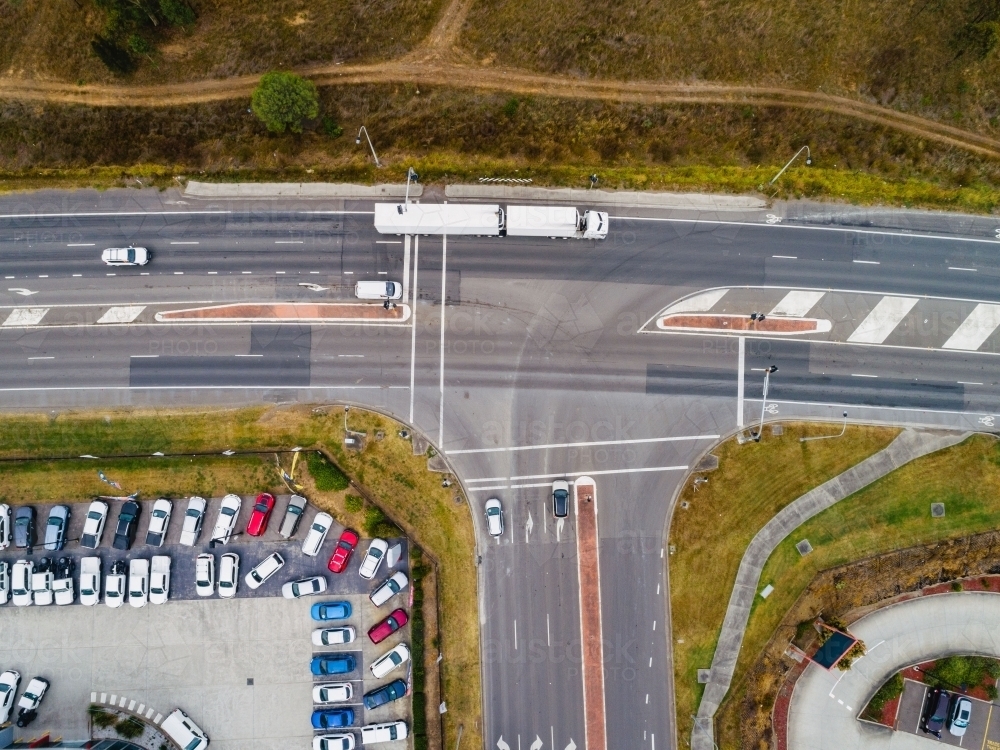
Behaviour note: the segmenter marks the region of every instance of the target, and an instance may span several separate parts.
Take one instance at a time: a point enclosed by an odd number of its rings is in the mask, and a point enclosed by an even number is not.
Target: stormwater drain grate
[[[813,551],[813,549],[810,543],[806,538],[795,545],[798,552],[803,556]]]
[[[945,516],[945,507],[944,503],[931,503],[931,514],[932,518],[941,518]]]

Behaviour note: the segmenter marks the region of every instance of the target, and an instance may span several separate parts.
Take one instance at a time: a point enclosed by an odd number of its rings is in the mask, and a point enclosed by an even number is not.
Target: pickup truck
[[[163,604],[168,600],[170,587],[171,559],[169,556],[162,555],[152,556],[151,565],[151,572],[149,594],[149,601],[154,604]]]

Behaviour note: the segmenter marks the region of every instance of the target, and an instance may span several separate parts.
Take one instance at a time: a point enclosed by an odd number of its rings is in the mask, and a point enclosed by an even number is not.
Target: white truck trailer
[[[608,232],[608,212],[587,211],[582,214],[574,207],[535,205],[533,206],[507,206],[507,236],[589,239],[605,239]]]
[[[507,211],[497,204],[460,204],[376,203],[375,208],[375,227],[378,232],[388,234],[505,236],[589,239],[605,239],[608,232],[608,216],[607,212],[587,211],[582,214],[574,207],[550,206],[509,206]]]

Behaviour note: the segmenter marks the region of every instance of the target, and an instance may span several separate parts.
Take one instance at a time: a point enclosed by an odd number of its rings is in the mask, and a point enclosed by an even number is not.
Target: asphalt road
[[[673,741],[673,719],[664,526],[671,500],[689,465],[737,424],[739,351],[736,338],[637,334],[644,322],[671,302],[698,289],[723,286],[787,286],[999,301],[996,221],[906,212],[880,212],[796,204],[776,208],[785,220],[769,224],[765,212],[703,216],[647,210],[613,211],[612,234],[602,243],[520,239],[449,238],[445,276],[442,239],[419,238],[414,327],[254,325],[0,328],[0,402],[8,408],[135,404],[338,400],[374,406],[413,424],[443,449],[463,480],[477,519],[488,496],[503,500],[508,530],[499,544],[480,534],[486,746],[496,748],[501,737],[511,748],[584,746],[574,519],[558,527],[550,513],[547,487],[553,478],[588,473],[600,484],[600,534],[607,726],[615,747],[664,748]],[[175,192],[114,191],[107,193],[41,193],[0,199],[0,306],[199,304],[245,300],[333,300],[350,298],[356,280],[404,278],[402,238],[379,236],[371,228],[370,202],[184,202]],[[747,342],[744,418],[760,409],[761,368],[777,364],[768,399],[780,405],[780,416],[821,415],[839,419],[842,408],[858,419],[950,425],[989,418],[1000,387],[994,357],[980,354],[774,340]],[[150,247],[155,257],[147,269],[107,269],[97,260],[101,248],[129,241]]]

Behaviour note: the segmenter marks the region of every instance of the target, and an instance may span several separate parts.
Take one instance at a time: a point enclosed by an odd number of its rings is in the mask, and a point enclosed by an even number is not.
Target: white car
[[[317,556],[333,523],[333,519],[330,514],[323,512],[319,512],[313,519],[310,529],[302,544],[302,552],[308,556]]]
[[[157,605],[166,603],[169,597],[171,568],[171,557],[163,555],[152,556],[150,570],[149,601]]]
[[[401,643],[377,659],[371,664],[370,669],[372,674],[376,679],[380,679],[407,661],[410,657],[410,653],[408,648],[405,644]]]
[[[95,500],[89,506],[82,533],[80,543],[81,547],[89,549],[95,549],[100,545],[101,539],[108,514],[108,504],[102,501]]]
[[[147,249],[142,247],[129,246],[124,248],[109,248],[104,250],[101,257],[104,263],[111,266],[141,266],[147,264],[151,256]]]
[[[367,745],[406,739],[408,736],[408,729],[406,723],[402,721],[397,721],[379,724],[367,725],[361,728],[362,744]]]
[[[277,572],[285,564],[283,559],[279,553],[274,552],[259,563],[246,575],[244,579],[249,588],[256,589]]]
[[[159,499],[154,502],[147,531],[145,543],[150,546],[158,547],[162,546],[166,538],[168,526],[172,511],[172,505],[171,501],[164,499]]]
[[[320,594],[326,591],[327,587],[327,579],[323,576],[314,576],[306,578],[287,582],[282,586],[282,594],[285,599],[295,599]]]
[[[38,708],[49,686],[49,681],[43,678],[37,677],[31,680],[22,694],[17,706],[26,711],[32,711]]]
[[[11,542],[12,528],[10,507],[6,504],[0,504],[0,551],[10,546]]]
[[[353,697],[353,686],[349,683],[331,683],[316,685],[313,687],[312,696],[314,704],[325,704],[338,703],[350,701]]]
[[[219,515],[214,528],[211,539],[217,543],[227,544],[236,525],[242,503],[240,496],[233,494],[227,494],[223,499],[221,505]]]
[[[502,535],[504,530],[503,514],[500,501],[496,498],[491,498],[487,500],[485,507],[485,513],[487,521],[487,529],[489,534],[494,537],[498,537]]]
[[[326,646],[347,644],[353,642],[357,636],[354,627],[350,626],[342,627],[314,629],[311,637],[313,645],[318,646]]]
[[[47,606],[52,604],[54,600],[53,586],[54,576],[50,568],[41,572],[36,569],[32,574],[31,579],[31,584],[33,603],[37,606]]]
[[[381,280],[377,281],[371,280],[356,282],[355,293],[358,299],[384,300],[389,299],[401,299],[402,293],[402,285],[397,282]]]
[[[13,565],[11,577],[11,584],[12,602],[14,606],[28,606],[32,604],[31,582],[34,566],[33,561],[23,560],[18,560]]]
[[[56,606],[72,605],[75,600],[75,589],[74,580],[71,576],[66,578],[56,579],[53,583],[53,593]]]
[[[336,735],[330,734],[314,736],[312,746],[312,750],[355,750],[355,737],[351,734],[340,734]]]
[[[10,594],[10,567],[8,562],[4,561],[0,561],[0,604],[5,604],[8,602]]]
[[[13,670],[7,670],[0,677],[0,725],[6,724],[9,720],[21,678],[20,673]]]
[[[408,577],[401,571],[397,571],[370,594],[370,599],[376,607],[380,607],[402,590],[408,585]]]
[[[185,512],[180,540],[180,544],[188,546],[194,546],[200,533],[204,518],[207,504],[204,498],[194,496],[189,499],[188,506]]]
[[[100,602],[101,588],[101,559],[97,557],[85,557],[80,560],[80,579],[79,583],[80,593],[80,603],[87,606],[92,606]]]
[[[359,570],[359,575],[366,580],[372,580],[375,576],[383,560],[388,549],[388,545],[386,541],[377,537],[371,541]]]
[[[214,555],[207,553],[202,553],[197,556],[196,561],[196,569],[195,582],[197,595],[201,597],[206,597],[210,596],[214,593],[215,575],[215,562]]]
[[[218,577],[218,593],[221,598],[232,598],[237,594],[240,561],[239,556],[235,553],[226,553],[221,556]]]
[[[111,568],[105,580],[105,601],[106,605],[112,608],[120,608],[123,604],[125,600],[126,584],[126,565],[124,561],[120,560],[112,564]]]
[[[145,606],[148,600],[150,563],[147,559],[138,558],[131,560],[129,567],[128,600],[130,605],[135,608],[140,608]]]

